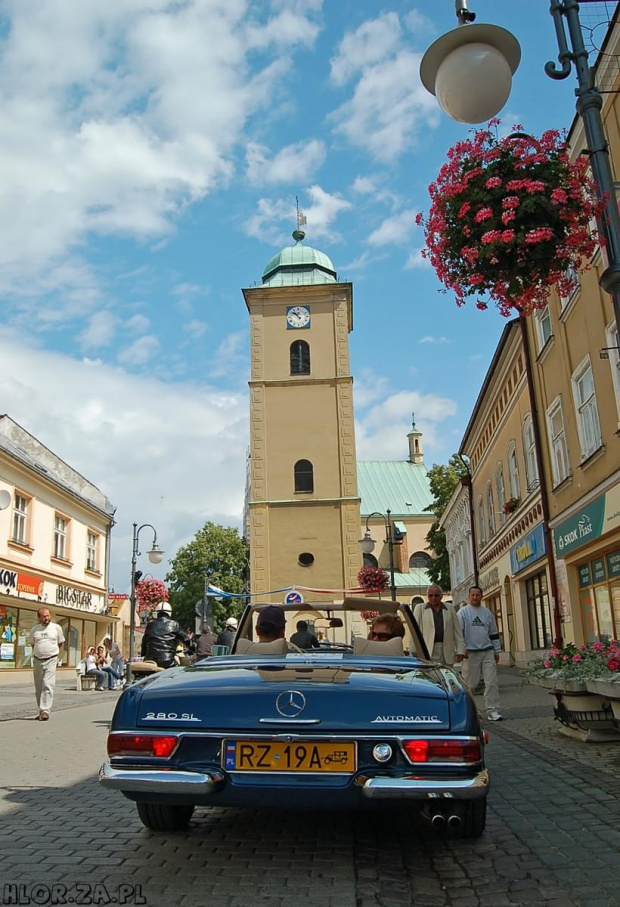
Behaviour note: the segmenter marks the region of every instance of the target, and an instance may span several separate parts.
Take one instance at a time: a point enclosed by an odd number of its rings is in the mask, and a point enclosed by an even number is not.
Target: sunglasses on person
[[[392,634],[389,632],[378,632],[373,630],[371,635],[373,640],[383,641],[387,641],[392,638]]]

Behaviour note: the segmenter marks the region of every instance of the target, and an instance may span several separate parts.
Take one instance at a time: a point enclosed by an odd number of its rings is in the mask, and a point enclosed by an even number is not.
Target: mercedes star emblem
[[[280,693],[276,700],[276,708],[279,714],[287,718],[293,718],[299,715],[304,709],[306,705],[306,700],[303,694],[298,691],[287,691]]]

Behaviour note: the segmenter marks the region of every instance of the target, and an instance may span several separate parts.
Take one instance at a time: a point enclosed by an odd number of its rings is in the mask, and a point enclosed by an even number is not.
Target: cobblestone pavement
[[[586,744],[558,735],[545,691],[522,684],[517,672],[501,671],[503,723],[491,725],[488,758],[493,780],[487,829],[480,841],[444,840],[405,814],[247,812],[228,809],[197,810],[188,833],[154,835],[140,825],[132,803],[98,786],[94,776],[104,756],[106,732],[116,695],[60,691],[50,722],[34,722],[30,687],[0,685],[0,716],[6,719],[0,732],[0,904],[18,903],[83,903],[141,903],[153,907],[238,907],[256,904],[272,907],[489,907],[542,904],[551,907],[620,907],[620,832],[618,828],[620,785],[620,746]]]

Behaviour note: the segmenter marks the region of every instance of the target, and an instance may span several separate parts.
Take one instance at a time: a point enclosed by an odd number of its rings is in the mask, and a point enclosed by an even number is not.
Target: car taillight
[[[169,735],[119,734],[111,734],[108,736],[107,747],[108,755],[139,755],[161,757],[166,758],[172,755],[179,741],[178,736]]]
[[[459,762],[472,763],[480,761],[482,757],[480,741],[476,738],[459,740],[460,739],[426,739],[416,739],[404,740],[402,744],[404,751],[411,762],[416,764],[434,762]]]

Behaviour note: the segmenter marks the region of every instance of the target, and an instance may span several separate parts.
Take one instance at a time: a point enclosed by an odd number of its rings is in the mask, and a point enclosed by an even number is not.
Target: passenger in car
[[[268,605],[260,610],[257,620],[256,629],[259,641],[262,642],[271,642],[277,639],[284,638],[286,622],[284,610],[278,606],[274,605]]]
[[[404,639],[405,633],[405,628],[401,619],[395,614],[386,613],[378,616],[373,619],[368,639],[379,641],[387,641],[394,638],[399,638]]]

